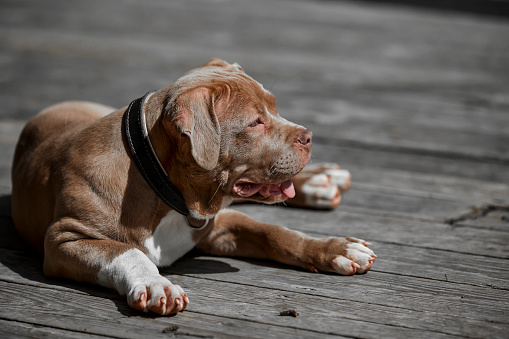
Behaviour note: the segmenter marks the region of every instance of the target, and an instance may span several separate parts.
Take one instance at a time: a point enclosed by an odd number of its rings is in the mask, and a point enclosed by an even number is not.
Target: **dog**
[[[89,102],[66,102],[49,107],[28,122],[21,134],[14,157],[12,175],[12,212],[14,223],[21,236],[44,255],[44,275],[103,285],[119,292],[133,309],[167,315],[184,310],[190,302],[184,290],[159,274],[158,267],[168,266],[193,248],[211,255],[270,259],[316,272],[325,271],[348,275],[368,272],[376,257],[368,243],[356,238],[313,238],[284,227],[258,222],[239,212],[225,208],[237,199],[272,204],[289,199],[289,205],[318,208],[333,208],[339,204],[340,193],[349,187],[350,174],[334,165],[325,164],[303,169],[311,157],[312,131],[288,121],[278,115],[274,97],[237,64],[231,64],[219,59],[212,59],[203,66],[188,72],[163,89],[148,93],[120,110]]]

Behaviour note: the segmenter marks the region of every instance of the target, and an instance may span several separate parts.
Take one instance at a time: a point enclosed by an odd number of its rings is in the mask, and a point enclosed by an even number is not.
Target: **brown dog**
[[[169,315],[185,309],[189,301],[183,290],[160,275],[157,267],[169,265],[194,247],[210,254],[271,259],[315,271],[330,271],[345,274],[363,273],[370,269],[375,256],[364,241],[352,238],[315,239],[283,227],[259,223],[240,213],[223,208],[236,199],[275,203],[295,196],[295,187],[290,179],[298,174],[309,160],[311,149],[311,132],[278,116],[273,96],[235,64],[231,65],[214,58],[202,67],[189,72],[165,88],[134,101],[129,107],[118,110],[106,106],[83,102],[67,102],[53,106],[43,111],[27,124],[17,146],[13,167],[13,218],[20,235],[44,254],[44,271],[46,275],[99,284],[116,289],[134,309]],[[349,183],[349,174],[327,165],[321,168],[310,169],[301,174],[297,191],[304,197],[293,201],[300,206],[331,207],[339,204],[339,185],[346,189]]]

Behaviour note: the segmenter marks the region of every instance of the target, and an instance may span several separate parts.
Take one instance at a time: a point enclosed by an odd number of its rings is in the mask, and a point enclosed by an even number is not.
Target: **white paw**
[[[130,289],[127,294],[128,303],[132,308],[146,312],[151,311],[159,314],[166,315],[176,313],[186,308],[189,302],[187,295],[180,286],[172,284],[169,280],[159,275],[154,276],[143,277],[142,282],[139,282],[132,287]]]
[[[335,208],[341,203],[341,194],[347,191],[350,187],[351,175],[349,171],[339,168],[339,166],[332,164],[315,164],[307,167],[304,171],[303,175],[309,175],[309,177],[302,186],[302,192],[305,196],[307,206],[317,208]]]
[[[325,171],[325,174],[329,176],[331,185],[333,185],[339,188],[342,192],[346,192],[350,187],[351,179],[351,174],[348,170],[340,169],[329,169]]]
[[[359,273],[364,273],[368,271],[377,257],[372,250],[368,248],[370,244],[361,239],[351,238],[345,238],[348,242],[343,254],[335,256],[332,261],[332,266],[334,271],[341,274],[348,275]]]

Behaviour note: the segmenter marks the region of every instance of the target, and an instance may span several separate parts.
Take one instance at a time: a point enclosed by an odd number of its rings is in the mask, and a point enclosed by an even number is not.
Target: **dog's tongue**
[[[294,186],[291,180],[288,180],[280,184],[268,184],[262,185],[261,189],[259,191],[260,194],[265,197],[268,197],[272,195],[284,194],[287,198],[293,198],[295,195],[295,191]]]
[[[294,186],[292,181],[290,180],[286,180],[288,181],[283,182],[280,187],[282,191],[288,198],[292,198],[296,195]]]
[[[293,198],[295,195],[295,189],[293,184],[291,180],[288,180],[280,184],[243,184],[233,187],[237,194],[244,197],[248,197],[258,193],[265,197],[269,197],[272,195],[284,194],[288,198]]]

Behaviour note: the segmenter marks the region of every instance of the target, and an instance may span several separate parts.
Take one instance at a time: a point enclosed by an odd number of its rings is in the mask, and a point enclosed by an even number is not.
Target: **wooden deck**
[[[396,1],[234,1],[98,0],[80,1],[1,0],[0,5],[0,271],[0,337],[139,338],[224,338],[228,337],[279,338],[509,338],[509,21],[502,11],[448,11]],[[191,255],[162,271],[170,280],[183,286],[192,300],[187,310],[171,318],[134,313],[112,290],[43,277],[41,260],[18,238],[10,217],[10,167],[14,145],[24,122],[45,106],[67,99],[85,99],[122,107],[149,90],[161,88],[187,70],[199,66],[213,56],[236,62],[275,94],[281,115],[314,130],[313,162],[338,162],[353,173],[354,184],[337,211],[323,212],[256,205],[235,206],[261,220],[277,223],[318,236],[356,236],[372,242],[378,258],[369,274],[350,277],[327,274],[315,274],[271,262]],[[300,313],[298,318],[278,315],[291,308]],[[485,1],[502,8],[507,2]]]

